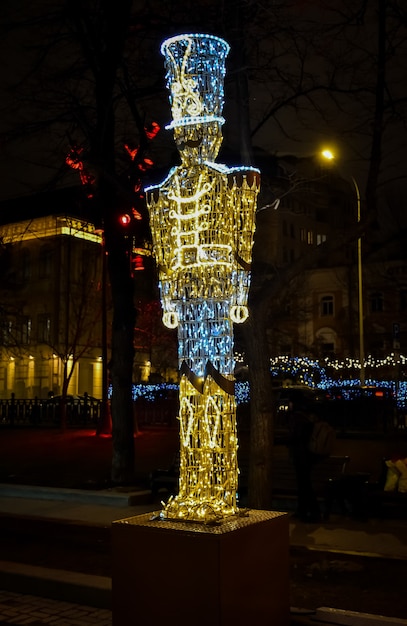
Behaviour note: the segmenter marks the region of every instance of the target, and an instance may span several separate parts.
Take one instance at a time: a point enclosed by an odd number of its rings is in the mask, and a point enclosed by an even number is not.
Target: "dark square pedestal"
[[[289,622],[289,527],[287,514],[268,511],[250,511],[247,516],[235,516],[217,526],[173,521],[150,521],[151,514],[146,514],[117,521],[112,524],[113,556],[112,596],[113,626],[146,626],[151,623],[173,626],[255,626],[266,625],[287,626]]]

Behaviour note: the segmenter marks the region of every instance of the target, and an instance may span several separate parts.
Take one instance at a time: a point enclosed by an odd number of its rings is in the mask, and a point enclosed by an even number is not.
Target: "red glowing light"
[[[136,255],[133,259],[133,270],[136,271],[140,271],[144,270],[143,258],[139,255]]]
[[[80,159],[80,156],[83,151],[83,147],[74,146],[70,151],[66,157],[66,164],[73,169],[83,170],[84,165],[82,159]]]
[[[158,123],[154,122],[152,122],[150,126],[145,128],[146,137],[150,140],[154,138],[158,133],[160,131],[160,127]]]
[[[119,216],[119,223],[123,226],[125,227],[129,225],[131,221],[131,217],[129,214],[125,213]]]
[[[86,170],[84,165],[84,161],[80,157],[84,150],[83,147],[78,146],[74,146],[70,151],[66,157],[66,164],[73,169],[78,170],[82,186],[91,187],[95,182],[95,176]],[[92,190],[88,189],[87,194],[87,198],[92,198],[94,194]]]
[[[84,185],[92,185],[95,181],[95,177],[91,174],[83,169],[81,169],[79,173],[80,175],[81,183]]]
[[[142,220],[142,216],[139,212],[138,210],[133,207],[132,206],[132,210],[133,218],[137,220]]]
[[[154,163],[151,159],[147,158],[144,158],[142,162],[138,164],[138,169],[143,172],[144,172],[154,164]]]
[[[137,155],[139,149],[139,145],[135,148],[130,148],[128,144],[124,144],[124,147],[133,161]]]

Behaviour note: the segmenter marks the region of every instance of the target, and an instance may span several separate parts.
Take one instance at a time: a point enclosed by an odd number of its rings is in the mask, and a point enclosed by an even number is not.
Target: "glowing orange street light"
[[[322,151],[321,154],[326,160],[333,160],[335,157],[331,150],[327,149],[326,149]]]

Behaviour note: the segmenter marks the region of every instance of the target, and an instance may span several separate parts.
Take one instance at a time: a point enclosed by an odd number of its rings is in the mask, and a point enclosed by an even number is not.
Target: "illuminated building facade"
[[[288,281],[283,280],[284,291],[270,305],[267,331],[270,354],[341,359],[359,359],[358,286],[357,246],[354,239],[332,247],[329,256],[318,257],[315,251],[326,242],[345,242],[354,231],[356,216],[356,198],[353,184],[343,178],[338,171],[327,166],[318,155],[303,157],[287,156],[261,161],[263,185],[272,190],[270,203],[259,208],[256,218],[256,260],[272,278],[277,267],[277,276],[283,276],[285,270],[294,264],[300,269]],[[407,325],[404,321],[407,308],[406,273],[402,238],[392,237],[383,229],[367,233],[363,243],[365,255],[362,264],[365,354],[380,359],[387,356],[394,350],[406,350]],[[279,201],[277,211],[272,200],[278,197]],[[314,260],[309,267],[311,256]]]
[[[181,165],[172,169],[163,183],[146,189],[155,256],[158,267],[164,325],[178,329],[178,351],[180,375],[180,470],[179,493],[166,504],[162,517],[203,521],[212,521],[237,513],[236,492],[238,483],[236,416],[234,390],[233,323],[243,323],[248,316],[247,305],[256,200],[260,184],[259,170],[248,167],[229,167],[215,162],[222,140],[223,81],[225,73],[225,60],[230,48],[226,42],[214,36],[190,34],[170,38],[162,44],[161,51],[165,58],[173,119],[170,125],[181,160]]]
[[[7,252],[3,267],[1,290],[0,385],[0,399],[10,398],[11,392],[19,399],[45,398],[51,393],[58,395],[62,391],[64,359],[69,370],[74,365],[68,389],[70,395],[81,395],[86,391],[90,396],[101,397],[102,372],[101,353],[101,237],[90,223],[73,217],[48,215],[43,217],[9,222],[0,226],[0,235],[4,248]]]

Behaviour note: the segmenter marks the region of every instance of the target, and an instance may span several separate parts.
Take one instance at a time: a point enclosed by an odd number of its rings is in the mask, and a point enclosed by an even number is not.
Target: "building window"
[[[28,281],[31,277],[31,256],[29,250],[23,249],[20,256],[20,263],[21,281]]]
[[[399,302],[399,306],[400,312],[404,312],[407,311],[407,288],[404,288],[400,290]]]
[[[369,351],[374,358],[382,358],[388,351],[387,346],[383,340],[379,339],[378,339],[374,341],[371,341],[369,347]]]
[[[316,341],[319,355],[322,357],[334,357],[335,353],[336,343],[337,339],[335,331],[328,327],[326,327],[319,330],[316,335]]]
[[[371,312],[374,313],[381,312],[384,310],[384,306],[383,295],[381,292],[375,292],[370,295],[370,304]]]
[[[333,296],[329,295],[325,296],[323,296],[320,301],[320,308],[321,316],[332,316],[334,313],[334,300]]]
[[[51,333],[51,317],[47,314],[39,314],[38,317],[37,324],[38,342],[47,344],[50,343]]]
[[[321,344],[321,348],[322,356],[325,358],[334,357],[335,353],[335,347],[334,343],[328,342]]]
[[[279,351],[281,355],[285,355],[286,356],[291,357],[292,352],[290,344],[282,344],[280,345],[280,349]]]
[[[294,224],[291,223],[290,226],[290,237],[294,239],[295,239],[295,229]]]
[[[326,235],[324,234],[317,234],[316,239],[317,237],[317,245],[320,245],[326,241]]]
[[[282,231],[284,236],[287,236],[288,232],[287,227],[287,223],[285,219],[283,219],[282,224]]]
[[[31,318],[27,317],[22,317],[20,320],[20,326],[19,330],[20,338],[20,345],[29,345],[31,340],[32,322]]]
[[[310,245],[314,244],[313,243],[313,232],[311,231],[307,231],[307,243]]]
[[[43,247],[40,252],[39,259],[39,278],[46,278],[51,276],[52,258],[52,250],[48,247]]]
[[[1,332],[2,336],[2,344],[5,346],[15,345],[15,340],[13,337],[13,322],[10,320],[6,320],[2,322]]]
[[[306,229],[302,228],[300,230],[300,240],[305,243],[307,239],[306,234]]]

